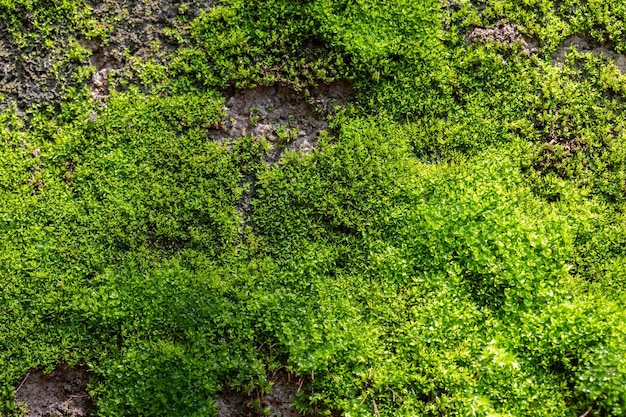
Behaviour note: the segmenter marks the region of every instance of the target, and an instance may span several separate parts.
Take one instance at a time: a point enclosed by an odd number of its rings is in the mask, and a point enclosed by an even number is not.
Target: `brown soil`
[[[486,42],[494,42],[502,44],[511,45],[519,43],[526,54],[530,55],[538,51],[538,46],[536,42],[531,39],[524,36],[520,31],[518,25],[507,23],[505,24],[499,24],[495,27],[487,28],[477,27],[469,31],[466,36],[467,43]]]
[[[25,405],[27,412],[26,417],[78,417],[89,416],[94,410],[94,405],[86,390],[89,379],[89,374],[86,367],[80,366],[70,369],[62,363],[51,374],[45,374],[40,370],[29,372],[16,388],[15,393],[16,401]]]
[[[293,407],[298,392],[306,389],[306,383],[303,377],[298,377],[285,371],[278,371],[272,378],[272,387],[269,393],[264,394],[256,390],[246,393],[229,390],[223,390],[219,395],[217,400],[218,406],[218,417],[259,417],[263,416],[300,417],[305,416]]]

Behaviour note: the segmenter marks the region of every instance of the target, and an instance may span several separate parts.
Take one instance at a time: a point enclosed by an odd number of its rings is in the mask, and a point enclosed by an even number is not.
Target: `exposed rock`
[[[40,370],[29,372],[16,388],[15,393],[16,401],[25,405],[27,412],[26,417],[83,417],[91,415],[94,410],[94,405],[86,390],[89,380],[89,374],[86,367],[80,366],[70,369],[64,364],[60,364],[51,374],[45,374]]]
[[[555,52],[551,56],[554,63],[561,66],[565,61],[566,53],[574,48],[581,53],[589,53],[605,57],[605,58],[614,62],[614,63],[621,73],[626,73],[626,55],[617,53],[612,49],[611,45],[603,44],[594,41],[580,36],[576,35],[567,38]]]
[[[328,128],[326,117],[338,106],[343,105],[354,97],[354,91],[348,81],[340,80],[332,83],[324,84],[311,90],[308,98],[288,87],[280,86],[261,87],[236,92],[228,98],[225,109],[226,117],[221,124],[222,128],[211,132],[211,138],[218,140],[236,139],[247,135],[259,138],[264,137],[275,145],[266,162],[273,163],[279,159],[284,149],[288,149],[308,154],[316,148],[320,132]]]
[[[501,44],[513,45],[517,43],[521,44],[522,49],[526,54],[530,55],[538,51],[538,46],[536,42],[524,36],[520,31],[518,25],[507,23],[505,24],[500,24],[494,27],[486,28],[477,27],[469,31],[466,36],[467,43],[474,43],[479,41],[486,42],[495,42]]]
[[[304,416],[293,407],[297,395],[305,386],[305,382],[303,377],[297,377],[284,371],[275,373],[272,379],[272,387],[269,393],[264,394],[256,390],[246,393],[229,390],[223,390],[217,399],[218,409],[218,417],[255,417],[270,416],[293,417],[300,417]]]

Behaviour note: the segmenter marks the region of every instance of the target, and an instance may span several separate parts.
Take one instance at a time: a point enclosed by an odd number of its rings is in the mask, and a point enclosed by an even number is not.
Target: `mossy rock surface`
[[[626,188],[626,77],[625,7],[613,1],[482,1],[278,0],[166,1],[0,0],[0,366],[0,414],[10,417],[48,412],[77,416],[268,416],[623,416],[626,412],[625,220]]]

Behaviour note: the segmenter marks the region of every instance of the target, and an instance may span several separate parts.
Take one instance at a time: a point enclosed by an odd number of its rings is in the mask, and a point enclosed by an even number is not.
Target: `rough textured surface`
[[[83,81],[74,77],[79,67],[89,65],[96,68],[90,83],[92,94],[96,99],[104,98],[108,92],[109,76],[114,72],[120,73],[129,66],[132,59],[151,60],[161,63],[167,62],[169,56],[179,45],[179,41],[186,36],[186,24],[199,14],[201,10],[208,10],[215,1],[148,0],[144,1],[124,0],[119,1],[109,0],[100,1],[92,0],[90,4],[91,15],[108,33],[105,39],[96,38],[88,39],[67,19],[52,23],[52,32],[46,40],[41,36],[31,39],[25,45],[18,40],[5,19],[0,19],[0,111],[14,101],[21,111],[34,104],[58,102],[67,87],[83,85]],[[37,34],[39,29],[29,14],[23,16],[20,32],[27,36]],[[66,59],[65,53],[79,45],[92,53],[87,59]]]
[[[272,388],[269,393],[263,394],[255,390],[249,393],[242,393],[230,390],[225,390],[221,392],[217,400],[218,406],[218,417],[257,417],[266,416],[299,417],[303,416],[293,405],[297,395],[301,390],[305,388],[305,382],[303,377],[297,377],[286,372],[277,372],[272,379]]]
[[[354,91],[348,81],[340,80],[332,83],[324,84],[311,90],[309,98],[288,87],[280,86],[259,87],[254,89],[234,92],[227,100],[225,109],[226,116],[221,129],[212,132],[212,137],[217,140],[234,139],[247,135],[259,138],[264,137],[276,145],[268,157],[268,162],[276,162],[282,153],[283,148],[308,153],[316,148],[320,132],[328,127],[326,117],[334,110],[335,106],[342,106],[354,97]]]
[[[626,55],[615,53],[612,48],[611,45],[601,44],[590,39],[579,36],[573,36],[566,39],[556,51],[550,56],[557,65],[562,65],[565,61],[566,54],[573,48],[582,53],[591,53],[596,55],[600,55],[614,62],[614,63],[620,71],[622,73],[626,72]]]
[[[529,55],[538,51],[538,47],[536,42],[523,36],[516,24],[500,24],[494,27],[488,28],[477,27],[469,31],[466,36],[466,40],[468,43],[472,43],[480,41],[485,42],[494,42],[511,45],[516,43],[520,43],[523,51]]]
[[[60,416],[75,417],[90,416],[94,408],[91,399],[86,392],[87,385],[89,380],[89,375],[85,367],[77,367],[71,370],[65,365],[59,365],[51,374],[45,374],[41,371],[33,371],[26,375],[16,389],[15,395],[17,403],[23,403],[27,410],[26,417],[55,417]]]
[[[0,20],[0,96],[2,104],[0,110],[6,106],[6,99],[16,102],[18,108],[24,108],[31,104],[36,103],[53,101],[59,97],[62,87],[59,79],[64,78],[71,69],[71,65],[65,64],[60,66],[56,72],[52,71],[54,63],[60,60],[60,52],[56,50],[43,48],[39,45],[28,45],[24,47],[20,47],[11,35],[8,22]],[[30,21],[25,19],[23,28],[25,32],[32,30]]]
[[[191,21],[203,10],[209,9],[214,1],[201,2],[197,1],[189,3],[176,0],[161,0],[135,1],[127,0],[117,1],[92,1],[92,9],[95,18],[112,26],[111,32],[106,43],[90,40],[83,40],[83,44],[93,52],[88,63],[96,69],[90,84],[92,96],[97,99],[104,99],[108,93],[109,77],[113,74],[122,74],[131,64],[131,60],[136,59],[143,61],[151,60],[158,63],[166,63],[170,55],[179,45],[179,37],[186,36],[186,22]],[[178,35],[168,35],[167,30]]]
[[[115,1],[111,0],[99,1],[93,0],[92,5],[93,13],[97,20],[110,23],[113,27],[106,45],[106,53],[115,62],[122,62],[129,56],[136,56],[143,59],[154,58],[164,62],[167,58],[168,54],[174,51],[179,44],[175,37],[166,35],[164,29],[173,29],[183,34],[185,30],[185,22],[190,21],[198,15],[201,10],[208,10],[215,0],[186,2],[178,0],[149,0],[143,1],[127,0]],[[102,45],[95,45],[94,53],[101,51]]]

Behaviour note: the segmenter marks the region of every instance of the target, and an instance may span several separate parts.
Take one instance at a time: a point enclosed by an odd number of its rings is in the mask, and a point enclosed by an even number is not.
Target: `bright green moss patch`
[[[626,411],[625,222],[624,77],[611,59],[623,50],[621,6],[599,2],[467,2],[293,1],[247,2],[231,0],[200,10],[198,4],[183,5],[162,25],[177,44],[161,61],[132,57],[132,76],[112,77],[103,97],[79,77],[50,105],[8,104],[0,116],[0,413],[18,416],[13,390],[30,369],[54,369],[57,363],[84,364],[93,372],[89,388],[100,416],[219,416],[217,399],[234,391],[259,394],[244,412],[273,413],[262,405],[283,366],[294,375],[296,409],[315,415],[374,416],[623,416]],[[327,118],[328,127],[306,156],[288,146],[301,134],[276,127],[265,137],[228,137],[228,106],[245,107],[233,90],[258,86],[283,86],[281,112],[297,107],[293,117]],[[99,43],[107,33],[87,34],[102,23],[87,5],[69,1],[51,8],[39,2],[0,3],[0,12],[16,40],[20,18],[37,23],[29,38],[41,43],[56,33],[55,24],[84,11],[89,27],[76,26],[76,32]],[[468,38],[469,30],[505,26],[538,42],[538,51],[525,50],[520,40]],[[613,55],[571,49],[558,59],[550,55],[572,34],[607,43]],[[348,80],[357,92],[351,103],[333,97],[332,84],[313,98],[314,87],[337,79]],[[87,81],[93,71],[85,66],[91,52],[79,43],[63,59],[75,60]],[[275,111],[265,106],[237,110],[253,124],[266,120],[258,113]],[[343,104],[341,108],[314,111],[329,103]]]
[[[285,1],[255,2],[234,0],[220,3],[198,17],[190,26],[190,46],[180,49],[177,53],[172,66],[175,71],[185,77],[176,83],[186,81],[202,85],[223,87],[232,83],[238,88],[279,82],[292,84],[297,87],[321,81],[330,81],[336,77],[342,65],[338,55],[323,47],[319,34],[319,22],[306,3],[295,1]]]

